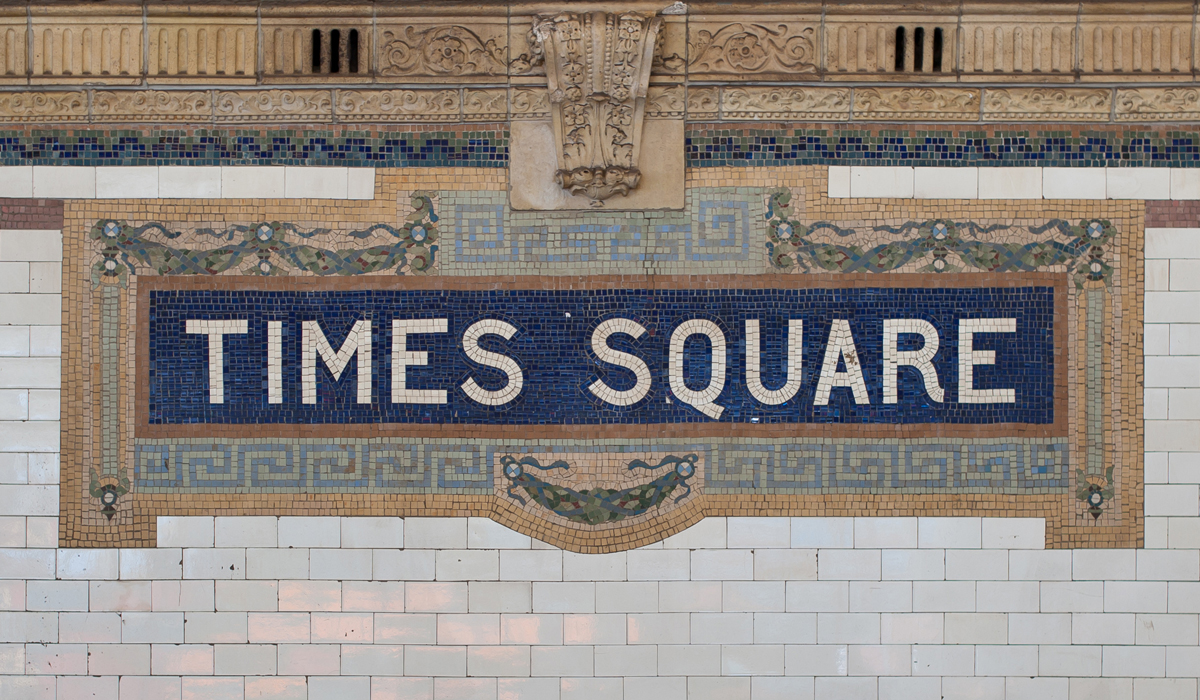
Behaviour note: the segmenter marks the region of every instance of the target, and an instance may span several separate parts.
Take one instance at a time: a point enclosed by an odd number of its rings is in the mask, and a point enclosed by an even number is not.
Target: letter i
[[[282,379],[282,336],[283,322],[271,320],[268,324],[268,368],[268,404],[281,404],[283,400]]]

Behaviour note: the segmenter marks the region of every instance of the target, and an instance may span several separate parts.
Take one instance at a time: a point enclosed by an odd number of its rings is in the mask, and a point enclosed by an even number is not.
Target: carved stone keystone
[[[663,20],[648,13],[565,12],[551,16],[539,16],[533,26],[545,63],[557,157],[556,181],[571,194],[589,197],[592,206],[603,206],[603,201],[616,195],[627,195],[640,184],[641,172],[638,166],[645,106],[656,38]]]

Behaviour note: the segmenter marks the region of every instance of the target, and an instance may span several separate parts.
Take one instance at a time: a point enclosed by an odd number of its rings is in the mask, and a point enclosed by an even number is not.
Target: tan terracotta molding
[[[975,2],[696,2],[685,5],[635,0],[621,3],[571,3],[570,11],[662,13],[663,25],[655,46],[653,69],[655,80],[739,82],[780,81],[875,83],[891,81],[992,83],[1191,82],[1198,73],[1196,15],[1191,1],[997,3]],[[403,86],[545,82],[531,34],[536,17],[564,11],[562,2],[480,2],[316,4],[165,3],[16,5],[0,8],[0,83],[15,85],[246,85],[322,83],[385,83]]]
[[[645,101],[644,117],[702,122],[793,121],[816,122],[931,122],[954,123],[1015,122],[1048,123],[1200,122],[1200,87],[1190,85],[1109,87],[1027,86],[974,87],[956,86],[687,85],[650,85]],[[545,85],[466,87],[450,85],[422,89],[375,87],[335,88],[287,88],[215,90],[106,88],[65,90],[58,88],[0,90],[0,124],[175,124],[486,123],[551,119],[551,103]]]

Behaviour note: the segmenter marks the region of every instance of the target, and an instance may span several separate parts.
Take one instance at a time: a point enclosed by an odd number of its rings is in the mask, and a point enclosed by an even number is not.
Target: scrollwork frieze
[[[0,93],[0,122],[15,123],[46,122],[83,122],[88,120],[88,112],[87,95],[83,92],[73,91],[71,92],[18,92]]]
[[[329,90],[294,90],[277,89],[273,90],[238,91],[223,91],[216,93],[215,106],[215,121],[220,122],[329,121],[332,117],[332,99]]]
[[[861,119],[914,119],[948,121],[975,121],[979,116],[980,91],[976,89],[948,88],[906,88],[858,88],[854,94],[854,116]]]
[[[1108,121],[1111,115],[1112,101],[1112,90],[1105,88],[1070,88],[1038,87],[1034,88],[990,88],[986,90],[983,108],[983,118],[987,121],[1033,121],[1056,120],[1081,121]]]
[[[92,95],[92,119],[96,122],[163,121],[170,122],[207,121],[213,118],[213,100],[211,91],[168,91],[141,90],[137,91],[95,91]]]
[[[721,98],[722,115],[725,119],[740,120],[781,119],[831,120],[845,120],[849,118],[851,101],[849,88],[748,87],[727,87],[722,89]]]
[[[1192,121],[1200,119],[1200,89],[1189,87],[1174,87],[1170,88],[1142,88],[1118,89],[1116,93],[1115,115],[1116,121],[1152,121],[1183,120]]]
[[[693,25],[689,46],[690,60],[688,70],[690,75],[704,74],[724,77],[739,76],[750,78],[770,74],[794,75],[798,73],[814,73],[818,71],[817,30],[814,26],[791,22],[756,23],[739,22],[725,25]]]
[[[507,46],[504,40],[502,25],[494,37],[483,34],[483,28],[453,24],[427,27],[410,26],[382,31],[379,74],[390,77],[407,76],[466,77],[506,75],[507,71]]]
[[[350,90],[342,89],[337,91],[336,112],[339,121],[360,122],[437,122],[458,121],[462,112],[462,101],[459,89],[427,90]]]

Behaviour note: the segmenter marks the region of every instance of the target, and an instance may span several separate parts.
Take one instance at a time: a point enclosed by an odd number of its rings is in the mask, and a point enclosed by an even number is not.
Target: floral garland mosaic
[[[624,489],[599,488],[576,490],[548,482],[534,475],[530,469],[546,472],[572,469],[567,461],[559,460],[544,466],[535,457],[527,456],[519,458],[509,455],[503,456],[500,461],[504,476],[509,480],[508,495],[523,506],[527,500],[516,492],[523,491],[531,499],[545,508],[571,521],[592,525],[623,520],[624,518],[643,514],[662,503],[676,490],[681,488],[685,491],[673,500],[678,503],[692,493],[688,480],[696,474],[697,453],[681,457],[673,455],[665,456],[656,466],[639,459],[630,461],[627,470],[643,469],[652,471],[671,466],[671,470],[646,483]]]
[[[214,239],[221,244],[207,248],[182,248],[170,244],[184,234],[154,222],[135,227],[121,221],[103,219],[96,222],[90,232],[90,239],[100,244],[100,258],[91,266],[92,285],[115,282],[125,287],[128,275],[149,272],[159,275],[213,275],[228,272],[256,276],[278,276],[306,272],[321,276],[366,274],[394,269],[396,274],[429,272],[434,265],[438,248],[438,219],[431,196],[419,192],[412,195],[413,211],[401,227],[378,224],[343,234],[352,239],[366,239],[378,236],[394,239],[388,244],[332,249],[309,244],[305,241],[331,232],[324,228],[303,229],[291,223],[271,222],[229,226],[223,230],[197,229],[196,234]]]
[[[1017,228],[1003,224],[989,225],[940,219],[905,223],[899,226],[875,226],[872,231],[893,234],[902,238],[868,247],[817,240],[821,234],[842,238],[860,234],[860,230],[842,227],[823,221],[806,225],[789,217],[790,190],[778,190],[767,197],[767,245],[771,266],[781,270],[884,273],[915,263],[921,265],[914,271],[926,273],[993,272],[1031,272],[1051,266],[1065,265],[1078,288],[1087,280],[1111,282],[1112,268],[1104,259],[1105,246],[1116,236],[1116,230],[1108,220],[1094,219],[1072,224],[1064,220],[1052,220],[1040,226],[1025,228],[1027,232],[1037,236],[1050,235],[1058,238],[1024,243],[1007,243],[985,240],[985,236]]]

